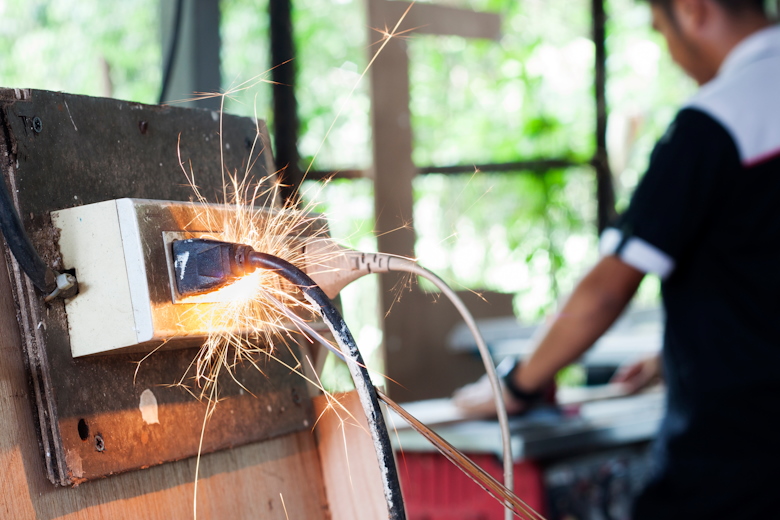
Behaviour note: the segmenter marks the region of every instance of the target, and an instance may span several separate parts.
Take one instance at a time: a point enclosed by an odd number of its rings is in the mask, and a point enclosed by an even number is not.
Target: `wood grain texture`
[[[194,195],[179,167],[178,143],[181,137],[181,160],[192,166],[203,194],[213,198],[222,188],[222,163],[226,171],[244,171],[249,164],[261,191],[270,186],[273,164],[264,123],[251,119],[177,107],[148,106],[121,101],[34,90],[22,92],[0,89],[0,161],[4,180],[8,183],[13,201],[35,248],[49,265],[58,270],[83,267],[61,257],[57,245],[60,235],[51,220],[49,212],[116,198],[185,201]],[[190,368],[196,352],[183,349],[161,351],[145,360],[136,375],[126,367],[141,360],[143,353],[72,358],[71,353],[68,318],[62,300],[45,306],[25,275],[11,262],[12,286],[20,314],[23,350],[31,379],[44,446],[52,455],[46,460],[50,481],[66,485],[196,455],[204,407],[182,388],[172,387]],[[242,386],[225,377],[220,385],[221,406],[215,412],[212,431],[201,446],[204,453],[255,442],[307,429],[311,418],[310,402],[295,397],[306,393],[306,383],[300,378],[292,378],[281,364],[263,360],[263,374],[248,363],[237,365],[235,374]],[[218,231],[185,215],[166,215],[158,204],[147,204],[136,219],[157,228],[141,241],[145,264],[157,267],[146,271],[150,304],[170,311],[171,289],[161,232],[188,229]],[[141,393],[152,390],[160,411],[160,421],[152,426],[142,421],[138,409]],[[82,282],[82,292],[90,292],[88,276]],[[287,363],[293,362],[293,353],[284,353]],[[32,121],[39,121],[39,131],[31,130]],[[189,306],[178,307],[181,312],[190,312]],[[270,198],[257,202],[271,206]],[[268,406],[280,413],[267,414]],[[152,319],[158,326],[167,320]],[[82,442],[92,436],[92,443]],[[99,337],[87,341],[101,342]]]
[[[384,497],[381,476],[372,439],[369,432],[366,419],[356,392],[351,392],[332,396],[319,396],[314,400],[315,410],[319,417],[316,429],[317,439],[323,470],[323,479],[332,517],[339,520],[379,520],[388,518],[387,504]],[[341,405],[333,404],[335,398]]]
[[[0,466],[4,469],[0,478],[0,518],[20,520],[34,519],[53,520],[143,519],[154,520],[190,519],[193,515],[193,485],[196,459],[189,459],[92,482],[73,488],[54,487],[47,479],[32,409],[30,391],[21,351],[15,305],[11,293],[5,258],[0,255],[0,418]],[[317,450],[312,433],[305,431],[277,439],[203,456],[199,484],[198,519],[330,519],[325,499]],[[280,494],[284,497],[287,513],[283,509]]]
[[[399,27],[399,32],[414,28],[413,33],[420,34],[454,36],[465,38],[498,40],[501,36],[501,16],[495,13],[477,12],[471,10],[452,7],[446,5],[425,3],[416,3],[412,6],[410,2],[380,0],[386,26],[392,28],[403,15],[407,13],[402,23]]]

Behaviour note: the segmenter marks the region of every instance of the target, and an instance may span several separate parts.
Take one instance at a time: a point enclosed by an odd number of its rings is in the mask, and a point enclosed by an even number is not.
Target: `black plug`
[[[177,292],[182,296],[189,296],[211,292],[221,288],[233,282],[239,278],[255,270],[247,261],[248,254],[254,251],[250,246],[240,244],[204,239],[175,240],[172,245]]]

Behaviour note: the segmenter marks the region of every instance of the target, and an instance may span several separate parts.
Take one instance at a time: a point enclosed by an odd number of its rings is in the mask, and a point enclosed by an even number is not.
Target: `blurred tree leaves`
[[[594,149],[593,48],[588,0],[438,0],[446,5],[500,13],[503,35],[498,42],[411,34],[408,40],[412,86],[411,101],[415,161],[419,166],[508,162],[539,158],[563,158],[586,163]],[[518,309],[523,319],[532,319],[547,311],[596,255],[594,184],[590,167],[545,172],[483,173],[458,176],[428,175],[415,180],[417,252],[422,262],[463,287],[518,293]],[[0,0],[0,86],[41,88],[91,95],[107,95],[107,79],[114,97],[153,104],[159,92],[162,60],[158,0],[103,2],[96,0]],[[359,169],[371,166],[368,78],[351,93],[368,61],[370,35],[363,0],[294,0],[294,24],[298,57],[293,65],[298,71],[297,92],[301,124],[300,149],[304,168],[321,147],[314,165],[317,169]],[[647,6],[632,0],[608,0],[608,98],[610,109],[609,142],[621,208],[643,172],[651,146],[693,87],[672,65],[659,36],[651,33]],[[221,0],[223,82],[226,89],[254,77],[263,78],[274,64],[268,62],[267,0]],[[373,201],[370,181],[339,181],[317,190],[337,236],[359,248],[373,248],[371,216]],[[230,112],[270,119],[270,86],[260,82],[255,88],[234,93],[225,105]]]
[[[157,0],[129,0],[122,2],[103,2],[96,0],[62,0],[55,2],[40,0],[0,0],[0,76],[0,85],[5,87],[34,88],[97,96],[110,95],[117,98],[156,104],[161,78],[161,54],[159,36],[159,13]]]
[[[238,86],[248,82],[255,86],[232,92],[225,102],[225,110],[234,114],[260,118],[272,125],[272,97],[270,81],[270,69],[274,66],[268,62],[270,53],[268,9],[267,0],[220,0],[221,25],[220,30],[221,46],[221,70],[223,87],[227,91],[235,90]],[[291,63],[279,66],[293,66]]]
[[[561,290],[568,290],[585,266],[594,260],[595,235],[589,229],[595,210],[592,175],[588,167],[539,173],[521,172],[494,174],[476,173],[472,176],[426,175],[415,180],[415,225],[418,235],[416,251],[422,263],[462,287],[518,294],[516,309],[522,318],[529,321],[537,319],[552,308]]]

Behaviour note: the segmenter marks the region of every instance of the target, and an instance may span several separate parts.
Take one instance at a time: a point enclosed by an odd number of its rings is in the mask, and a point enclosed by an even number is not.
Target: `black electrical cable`
[[[319,273],[319,283],[291,264],[275,256],[257,252],[249,245],[198,238],[173,241],[172,248],[177,293],[188,296],[214,291],[260,268],[273,271],[296,285],[321,316],[333,333],[341,350],[328,343],[316,333],[311,334],[347,363],[370,425],[382,471],[391,519],[404,518],[403,505],[386,427],[378,409],[378,397],[408,421],[408,414],[385,396],[379,396],[371,383],[364,363],[346,324],[327,296],[327,291],[334,295],[347,284],[361,276],[374,272],[404,271],[425,277],[450,298],[474,334],[496,394],[496,407],[499,412],[504,447],[505,485],[501,485],[451,446],[414,420],[409,423],[432,442],[444,455],[483,487],[489,493],[505,505],[506,518],[525,514],[532,518],[543,518],[511,492],[513,480],[511,448],[508,424],[503,404],[499,382],[486,345],[471,315],[459,297],[437,276],[408,259],[380,254],[367,254],[341,249],[324,240],[308,243],[306,255],[328,257],[335,263],[322,264]],[[290,311],[288,317],[297,324],[301,319]]]
[[[176,0],[174,15],[172,36],[168,46],[168,50],[163,69],[163,74],[159,99],[158,104],[162,104],[166,99],[172,75],[173,67],[180,37],[181,22],[183,17],[183,0]]]
[[[371,382],[368,371],[356,344],[343,318],[325,293],[309,276],[289,262],[272,255],[258,252],[248,245],[197,238],[174,241],[171,247],[173,252],[176,287],[179,294],[184,295],[200,294],[216,290],[259,268],[272,271],[297,286],[330,328],[350,371],[367,420],[379,463],[383,481],[384,493],[388,508],[388,519],[393,520],[404,520],[406,516],[391,443],[381,410],[376,390]]]
[[[50,268],[46,264],[35,249],[28,237],[13,204],[12,200],[4,179],[0,176],[0,228],[7,244],[20,267],[41,292],[48,294],[56,289],[56,273]]]
[[[245,262],[250,266],[270,270],[297,286],[308,300],[319,308],[319,313],[331,330],[348,359],[347,363],[353,376],[357,391],[367,416],[370,432],[376,448],[384,483],[384,492],[388,507],[389,520],[402,520],[406,518],[401,490],[389,435],[380,407],[376,390],[372,384],[364,362],[355,342],[343,318],[327,296],[311,278],[292,264],[273,255],[251,251],[246,256]]]

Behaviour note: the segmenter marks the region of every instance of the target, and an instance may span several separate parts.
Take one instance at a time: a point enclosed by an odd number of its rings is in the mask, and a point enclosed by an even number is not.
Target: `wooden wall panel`
[[[47,480],[32,411],[30,391],[21,351],[15,306],[11,293],[5,259],[0,255],[0,465],[0,519],[82,520],[123,519],[165,520],[188,519],[193,517],[193,486],[195,459],[185,460],[83,484],[75,488],[56,487]],[[312,432],[305,431],[285,437],[204,456],[201,463],[201,477],[199,481],[199,519],[329,519],[322,482],[318,453]],[[288,511],[283,510],[280,492]]]
[[[334,520],[377,520],[388,519],[388,510],[384,496],[381,476],[372,439],[368,429],[367,421],[357,394],[355,391],[330,397],[320,396],[315,399],[315,409],[319,419],[316,431],[327,498]],[[331,404],[337,399],[341,406]]]

